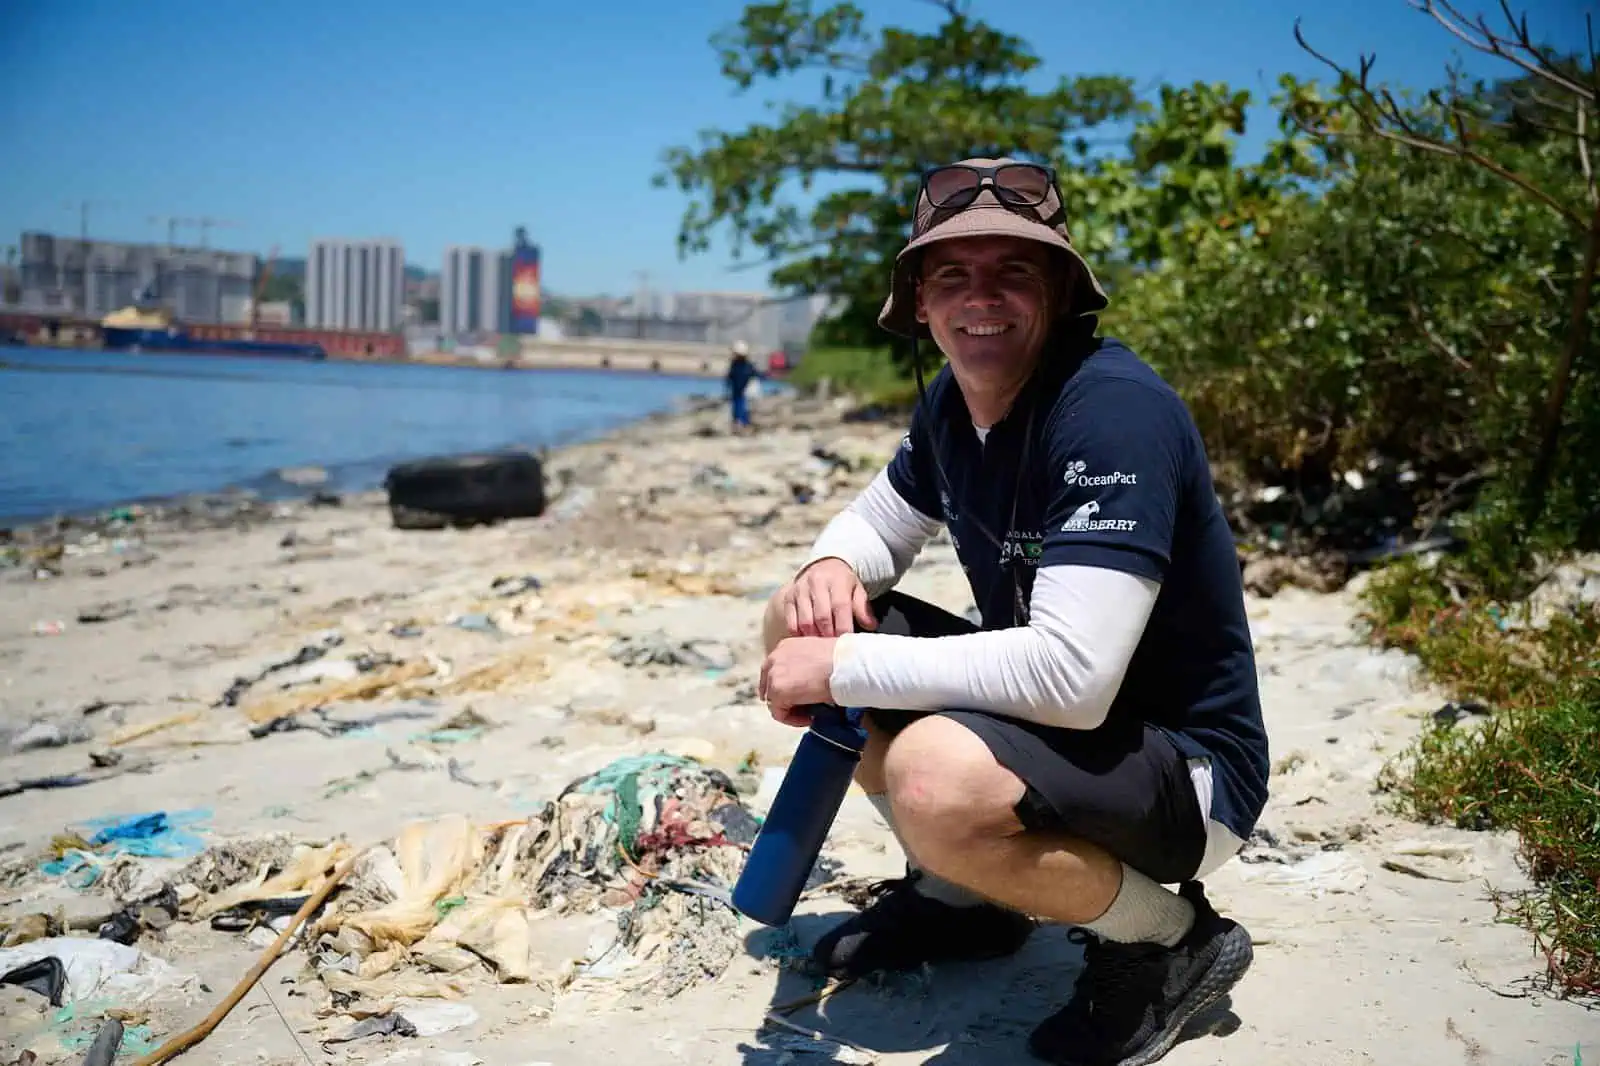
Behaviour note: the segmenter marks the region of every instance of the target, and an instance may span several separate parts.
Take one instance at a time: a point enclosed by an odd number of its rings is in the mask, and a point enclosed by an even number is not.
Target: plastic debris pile
[[[596,979],[616,979],[624,993],[635,994],[649,987],[653,994],[670,998],[702,979],[719,977],[739,949],[738,919],[728,898],[743,862],[743,848],[754,840],[759,825],[737,796],[733,781],[688,759],[660,754],[622,759],[571,786],[546,814],[548,831],[535,860],[538,898],[547,906],[592,908],[596,902],[626,907],[618,916],[616,940],[587,961],[576,976],[587,984]]]
[[[656,753],[620,758],[571,783],[534,816],[480,826],[459,813],[406,825],[391,842],[363,850],[326,905],[295,932],[290,946],[306,952],[300,974],[315,1014],[327,1023],[326,1040],[350,1040],[432,1026],[445,1001],[462,1001],[482,982],[532,985],[545,1003],[560,995],[580,995],[592,1009],[661,1001],[721,975],[742,950],[744,937],[729,895],[759,826],[728,776],[688,756]],[[90,1025],[152,995],[193,995],[194,980],[141,949],[141,942],[169,943],[169,926],[198,923],[266,949],[357,848],[342,840],[311,840],[287,833],[211,842],[196,832],[208,811],[138,814],[79,825],[57,837],[49,851],[31,858],[28,880],[47,879],[107,898],[108,910],[67,922],[60,914],[28,913],[0,925],[0,949],[6,981],[35,990],[44,1002],[83,1014],[77,1029],[40,1017],[76,1040],[95,1035]],[[134,1024],[130,1039],[143,1040],[147,1030]]]
[[[758,825],[725,775],[688,758],[660,753],[622,758],[574,782],[532,818],[481,826],[458,814],[406,825],[391,844],[367,849],[328,906],[300,934],[309,956],[308,971],[323,988],[318,1015],[358,1020],[385,1016],[416,1000],[461,999],[475,980],[539,984],[554,993],[571,990],[617,996],[670,997],[705,979],[718,977],[740,949],[738,918],[727,899]],[[353,848],[343,841],[299,842],[280,835],[222,843],[167,871],[186,918],[266,944]],[[582,956],[556,966],[534,953],[541,919],[615,913]]]

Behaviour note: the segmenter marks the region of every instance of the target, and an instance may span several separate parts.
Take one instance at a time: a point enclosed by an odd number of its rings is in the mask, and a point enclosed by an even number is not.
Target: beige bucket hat
[[[929,338],[928,328],[916,319],[916,283],[921,251],[934,242],[969,237],[1006,236],[1035,241],[1057,250],[1074,264],[1072,292],[1060,311],[1063,316],[1082,316],[1108,307],[1108,299],[1086,260],[1072,243],[1058,189],[1052,181],[1043,203],[1036,208],[1038,218],[1060,220],[1049,225],[1020,210],[1004,206],[987,183],[969,205],[955,209],[934,207],[924,190],[919,193],[913,221],[912,237],[895,259],[890,294],[878,318],[879,325],[892,333],[911,338]],[[1005,158],[967,158],[958,165],[991,168],[1022,161]]]

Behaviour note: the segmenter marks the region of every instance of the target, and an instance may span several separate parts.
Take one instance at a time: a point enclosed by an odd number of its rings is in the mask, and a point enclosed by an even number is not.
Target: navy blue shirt
[[[1158,600],[1102,729],[1125,729],[1142,722],[1165,731],[1186,757],[1209,757],[1215,788],[1211,816],[1247,840],[1266,801],[1269,761],[1254,659],[1234,539],[1215,493],[1203,442],[1183,401],[1156,372],[1116,339],[1091,339],[1080,355],[1052,347],[1034,384],[980,443],[959,388],[945,367],[931,385],[887,471],[891,484],[911,506],[947,525],[987,630],[1026,624],[1016,601],[1027,601],[1037,566],[1088,565],[1128,572],[1161,583]]]

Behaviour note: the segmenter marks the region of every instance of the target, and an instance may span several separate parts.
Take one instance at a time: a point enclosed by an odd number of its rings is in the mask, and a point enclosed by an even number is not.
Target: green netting
[[[693,759],[662,753],[649,754],[619,758],[593,774],[577,786],[577,791],[588,793],[610,793],[603,817],[617,826],[619,841],[631,856],[636,850],[637,837],[646,803],[653,807],[661,793],[669,790],[674,772],[699,765]]]

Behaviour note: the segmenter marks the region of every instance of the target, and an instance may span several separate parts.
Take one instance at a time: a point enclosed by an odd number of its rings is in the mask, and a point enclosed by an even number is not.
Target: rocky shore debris
[[[625,666],[632,667],[664,666],[669,667],[684,667],[720,673],[731,668],[734,662],[734,655],[724,642],[710,639],[673,640],[663,633],[657,632],[651,634],[621,637],[613,643],[608,653],[611,659]]]
[[[1360,568],[1400,555],[1451,550],[1457,546],[1447,527],[1448,518],[1472,505],[1487,476],[1485,471],[1463,470],[1445,463],[1433,469],[1376,455],[1347,469],[1245,470],[1228,467],[1213,471],[1219,494],[1238,540],[1253,552],[1299,556],[1332,551],[1344,556],[1352,567]]]
[[[1600,611],[1600,551],[1579,556],[1547,569],[1520,611],[1508,614],[1501,622],[1504,629],[1534,628],[1542,629],[1548,626],[1553,618]]]
[[[700,983],[718,979],[743,947],[729,894],[759,824],[728,776],[689,757],[656,752],[618,758],[572,782],[531,817],[483,825],[457,813],[407,824],[390,843],[365,848],[281,832],[217,842],[201,841],[192,830],[205,812],[161,812],[76,828],[47,854],[10,862],[6,882],[14,887],[64,876],[104,899],[105,918],[76,923],[98,935],[75,937],[56,914],[29,914],[9,921],[0,955],[0,981],[28,987],[54,1005],[98,996],[123,1008],[178,987],[193,997],[195,980],[137,947],[142,937],[168,937],[174,926],[204,926],[265,948],[283,935],[319,892],[328,898],[290,940],[307,958],[297,980],[312,998],[329,1046],[376,1037],[426,1035],[472,1025],[477,1015],[463,1001],[476,983],[531,984],[548,997],[583,994],[591,1003],[620,1005],[671,998]],[[551,958],[540,930],[565,920],[587,929],[588,948],[572,958]],[[349,872],[335,889],[328,883],[343,866]]]
[[[116,558],[120,566],[143,565],[154,558],[142,544],[153,533],[254,528],[294,516],[293,502],[269,500],[243,489],[216,493],[198,493],[155,502],[122,505],[91,513],[54,516],[0,529],[0,568],[19,565],[55,571],[67,560],[105,556]]]
[[[328,632],[318,636],[315,640],[304,645],[290,657],[269,663],[252,675],[237,677],[214,703],[214,707],[237,707],[241,697],[259,683],[272,675],[311,663],[321,659],[331,650],[341,645],[345,641],[341,633]]]
[[[146,772],[154,767],[154,761],[147,756],[126,757],[120,751],[93,751],[89,755],[89,766],[82,770],[0,780],[0,798],[27,792],[79,787],[131,772]]]
[[[1304,557],[1285,555],[1246,556],[1243,560],[1242,579],[1247,592],[1265,598],[1272,597],[1285,587],[1297,587],[1325,593],[1337,591],[1347,582],[1350,572],[1348,560],[1340,554],[1323,552]]]
[[[55,720],[35,720],[12,732],[0,731],[0,735],[8,732],[7,745],[12,753],[18,754],[39,749],[61,747],[93,740],[94,731],[91,725],[80,717],[67,717]]]

